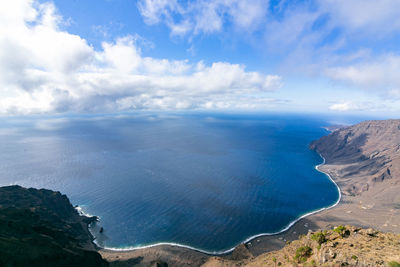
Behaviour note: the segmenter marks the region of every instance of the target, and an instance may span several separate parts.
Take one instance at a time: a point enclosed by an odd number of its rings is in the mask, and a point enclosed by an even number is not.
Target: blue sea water
[[[67,194],[73,204],[80,205],[87,213],[100,216],[101,220],[97,227],[104,226],[104,232],[99,234],[96,227],[94,231],[100,245],[115,248],[134,247],[164,242],[177,243],[212,252],[227,250],[249,237],[262,233],[272,233],[280,231],[303,214],[334,204],[338,198],[338,189],[329,178],[314,168],[323,161],[319,155],[308,148],[309,143],[328,133],[321,127],[328,125],[325,120],[303,116],[276,115],[172,114],[126,114],[115,116],[86,116],[15,118],[1,118],[0,135],[0,185],[19,184],[23,186],[57,190]]]

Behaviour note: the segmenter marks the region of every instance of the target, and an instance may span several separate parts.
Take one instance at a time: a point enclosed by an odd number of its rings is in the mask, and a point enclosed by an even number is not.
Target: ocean
[[[184,114],[163,113],[157,114],[139,113],[131,114],[84,116],[73,115],[65,116],[8,117],[0,119],[0,185],[18,184],[26,187],[45,188],[60,191],[68,196],[74,205],[79,205],[85,213],[100,216],[100,222],[91,229],[100,246],[120,249],[144,246],[165,242],[178,244],[209,252],[224,252],[250,237],[263,233],[277,233],[305,214],[337,203],[339,195],[336,185],[324,174],[314,168],[324,160],[318,154],[308,148],[310,142],[329,133],[321,127],[328,125],[327,121],[321,118],[297,115],[192,113]],[[100,226],[105,230],[99,234]]]

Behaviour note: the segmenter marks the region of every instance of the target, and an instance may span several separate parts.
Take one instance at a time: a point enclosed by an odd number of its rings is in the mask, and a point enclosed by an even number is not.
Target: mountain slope
[[[330,134],[312,143],[309,147],[320,153],[326,160],[326,164],[325,169],[332,165],[335,169],[335,176],[339,178],[345,178],[347,183],[341,187],[343,193],[349,195],[358,195],[379,183],[383,182],[391,184],[398,184],[400,181],[400,120],[385,120],[383,121],[367,121],[348,127],[337,130]]]
[[[32,188],[28,189],[17,186],[0,187],[0,266],[106,266],[108,265],[94,249],[90,235],[87,229],[88,223],[95,218],[80,217],[73,207],[66,196],[54,191],[42,189],[38,190]]]

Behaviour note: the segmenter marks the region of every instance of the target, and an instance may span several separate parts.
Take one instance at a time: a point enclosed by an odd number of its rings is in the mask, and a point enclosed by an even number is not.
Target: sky
[[[365,114],[395,117],[400,115],[400,11],[398,0],[196,0],[186,1],[170,0],[15,0],[0,2],[0,116],[37,114],[110,113],[148,110],[153,111],[184,111],[189,110],[301,112],[345,114]]]

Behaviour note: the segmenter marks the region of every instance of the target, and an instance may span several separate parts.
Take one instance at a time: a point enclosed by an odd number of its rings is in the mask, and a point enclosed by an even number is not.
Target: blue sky
[[[394,117],[400,115],[400,11],[397,0],[311,0],[307,1],[287,0],[193,0],[189,1],[159,0],[53,0],[20,0],[0,2],[0,114],[108,113],[141,110],[198,110],[319,112],[368,114]]]

